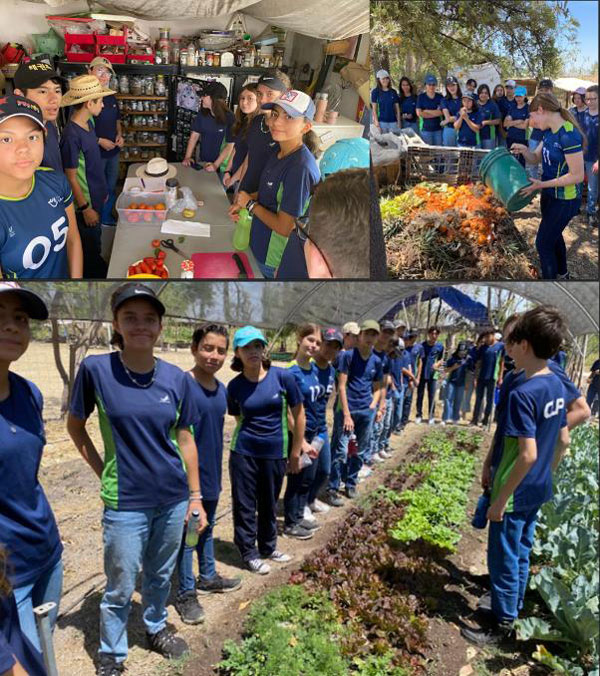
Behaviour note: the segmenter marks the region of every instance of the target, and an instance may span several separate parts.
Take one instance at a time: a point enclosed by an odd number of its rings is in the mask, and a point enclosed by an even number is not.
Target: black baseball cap
[[[395,327],[393,322],[386,320],[384,320],[380,322],[380,329],[382,332],[385,331],[395,331]]]
[[[268,75],[263,75],[258,79],[257,85],[263,85],[277,91],[284,92],[288,90],[288,88],[284,82],[276,76],[266,74]]]
[[[447,77],[445,82],[446,82],[447,86],[449,84],[458,84],[458,81],[456,77],[451,75]]]
[[[35,102],[22,96],[12,95],[0,98],[0,123],[15,116],[27,116],[35,122],[45,131],[45,127],[42,110]]]
[[[418,334],[418,332],[414,330],[410,330],[406,333],[405,337],[405,341],[407,339],[416,338]]]
[[[328,328],[322,331],[322,338],[324,342],[335,342],[335,341],[339,342],[342,347],[343,345],[343,336],[340,330],[336,328]]]
[[[462,98],[466,98],[470,99],[475,102],[476,102],[478,98],[476,94],[472,92],[465,92],[462,94]]]
[[[122,304],[128,300],[135,298],[143,298],[152,304],[157,311],[160,317],[164,315],[166,311],[164,306],[161,301],[157,298],[153,290],[147,285],[139,283],[127,283],[121,287],[112,299],[112,312],[115,313]]]
[[[553,82],[551,79],[547,78],[543,78],[539,83],[539,87],[549,88],[553,88]]]
[[[22,90],[37,88],[49,80],[59,80],[61,84],[67,81],[55,71],[53,67],[44,61],[38,60],[32,60],[26,63],[22,63],[18,68],[14,76],[13,82],[14,88]]]
[[[468,347],[468,345],[466,341],[461,341],[458,343],[457,350],[458,352],[465,351],[467,351]]]
[[[206,96],[210,96],[214,99],[219,99],[226,100],[228,95],[227,88],[221,83],[217,81],[211,81],[202,87],[202,95]]]
[[[16,282],[8,281],[0,281],[0,294],[7,293],[13,293],[17,295],[22,303],[26,312],[30,318],[38,320],[46,320],[49,315],[47,307],[42,298],[35,293],[27,289],[20,287]]]

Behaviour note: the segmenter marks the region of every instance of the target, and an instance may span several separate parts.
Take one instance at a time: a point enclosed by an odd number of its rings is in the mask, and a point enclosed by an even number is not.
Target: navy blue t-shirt
[[[506,96],[502,96],[497,102],[498,107],[499,107],[502,119],[507,115],[510,107],[515,101],[514,97],[510,101]]]
[[[286,245],[278,268],[276,274],[276,279],[299,280],[309,279],[304,249],[304,244],[297,235],[294,229],[289,237]]]
[[[208,390],[190,375],[192,382],[192,400],[197,416],[197,421],[192,427],[197,448],[202,498],[208,500],[217,500],[221,491],[223,447],[223,435],[224,419],[227,408],[227,396],[226,389],[223,383],[217,380],[217,387],[213,390]]]
[[[528,104],[525,104],[519,109],[515,100],[510,105],[506,114],[511,117],[513,121],[526,120],[529,118],[529,108]],[[507,134],[507,139],[513,142],[525,143],[527,139],[527,130],[511,126],[506,130]]]
[[[409,124],[413,124],[419,121],[416,112],[417,97],[412,95],[402,98],[400,102],[400,107],[401,115],[406,114],[411,115],[411,117],[406,119],[401,117],[401,122],[403,127]]]
[[[329,395],[327,394],[326,389],[321,386],[319,379],[318,369],[315,363],[311,362],[308,369],[300,367],[295,360],[290,363],[289,369],[295,379],[301,394],[305,412],[306,420],[305,437],[309,443],[319,430],[322,422],[319,416],[321,408],[320,401],[325,399],[325,405]]]
[[[64,169],[77,169],[78,180],[87,202],[91,205],[94,210],[100,214],[104,203],[108,194],[108,190],[97,136],[91,124],[88,132],[72,120],[70,120],[65,127],[61,141],[61,152]]]
[[[435,363],[442,359],[444,354],[444,345],[440,342],[436,342],[433,346],[428,344],[427,339],[421,343],[421,353],[424,364],[423,363],[422,378],[428,380],[435,378],[438,371],[434,371],[433,367]]]
[[[200,160],[203,162],[213,162],[218,158],[225,140],[227,129],[233,124],[235,119],[233,113],[226,111],[226,122],[220,122],[210,113],[206,114],[200,111],[196,116],[192,125],[192,131],[200,134]]]
[[[504,342],[497,342],[492,346],[482,345],[479,349],[477,356],[477,359],[481,361],[481,365],[478,378],[481,380],[497,380],[499,376],[499,372],[498,372],[500,361],[504,353]]]
[[[271,155],[278,153],[280,148],[279,143],[273,140],[267,125],[265,114],[259,114],[254,117],[249,127],[246,139],[248,159],[247,168],[240,184],[240,189],[249,193],[254,193],[258,191],[262,172]]]
[[[66,209],[73,201],[71,187],[65,175],[50,169],[40,168],[34,172],[31,191],[22,199],[5,198],[0,195],[0,265],[5,278],[14,279],[38,278],[49,279],[69,279],[69,274],[66,242],[69,224]]]
[[[288,407],[293,408],[302,402],[302,396],[293,374],[287,369],[271,366],[262,380],[258,382],[251,382],[242,373],[230,381],[227,388],[229,414],[240,417],[231,441],[231,451],[258,458],[278,460],[288,458],[290,450],[287,417]]]
[[[562,350],[559,350],[552,358],[551,356],[551,360],[555,362],[564,370],[566,366],[567,356],[566,352]]]
[[[413,374],[416,376],[419,359],[423,357],[423,348],[421,343],[416,343],[411,346],[406,346],[405,353],[409,359]]]
[[[570,172],[566,159],[566,155],[582,152],[583,148],[583,137],[576,127],[569,121],[565,121],[555,134],[550,128],[545,131],[543,139],[542,158],[542,181],[551,180],[566,175]],[[556,199],[569,200],[580,199],[582,194],[582,184],[551,188],[543,188],[542,192]]]
[[[378,108],[378,118],[380,122],[393,123],[397,121],[395,105],[399,103],[399,97],[397,91],[392,88],[385,90],[375,87],[371,93],[371,102],[377,104]]]
[[[227,127],[225,139],[227,143],[234,143],[234,154],[229,171],[232,176],[239,168],[243,162],[248,152],[248,146],[245,131],[240,131],[234,134],[233,129],[233,124]]]
[[[362,357],[358,348],[339,352],[337,368],[339,373],[343,373],[348,375],[346,388],[348,405],[350,413],[370,408],[373,398],[373,384],[383,380],[383,362],[372,351],[366,360]],[[342,411],[338,394],[337,409]]]
[[[99,116],[94,118],[94,125],[97,138],[104,138],[109,140],[115,142],[117,134],[117,122],[120,118],[120,113],[116,97],[112,94],[103,98],[104,106]],[[116,147],[112,150],[108,151],[99,146],[100,152],[102,158],[111,158],[120,153],[120,148]]]
[[[192,378],[177,367],[159,359],[156,363],[154,382],[147,387],[140,387],[133,383],[124,368],[118,352],[108,354],[89,356],[82,361],[73,386],[70,408],[71,415],[82,420],[86,420],[97,406],[104,447],[104,466],[101,482],[101,497],[108,508],[116,510],[138,510],[170,505],[187,499],[189,494],[187,477],[183,458],[176,440],[176,430],[197,424],[198,414],[193,402]],[[134,374],[136,380],[144,384],[151,380],[151,374]]]
[[[53,169],[58,172],[63,172],[63,168],[59,142],[58,130],[54,122],[48,121],[45,125],[47,132],[45,141],[44,152],[41,166],[44,167]]]
[[[43,489],[38,480],[38,473],[44,446],[46,442],[42,415],[43,399],[39,389],[31,382],[9,371],[10,396],[0,403],[0,542],[8,551],[11,567],[9,577],[13,586],[18,587],[30,584],[56,565],[60,559],[63,550],[54,516]]]
[[[29,676],[48,676],[44,665],[42,656],[21,631],[15,599],[13,594],[6,598],[0,597],[0,673],[8,672],[16,664],[15,656],[28,675]]]
[[[258,203],[273,213],[282,211],[293,217],[302,217],[308,208],[312,189],[320,179],[320,173],[316,160],[306,145],[303,144],[298,150],[280,159],[274,154],[270,155],[262,172],[258,192]],[[250,247],[256,259],[260,262],[275,268],[279,267],[288,238],[277,233],[262,222],[254,212],[251,230]]]
[[[465,386],[466,374],[470,357],[461,358],[457,356],[453,355],[446,361],[446,368],[448,368],[458,364],[458,368],[454,370],[449,374],[448,381],[458,387]]]
[[[442,109],[447,109],[450,116],[457,118],[461,108],[462,108],[462,99],[458,97],[456,98],[450,98],[444,97],[442,103]]]
[[[443,106],[443,101],[444,99],[441,93],[436,92],[433,98],[431,98],[424,92],[418,95],[417,100],[416,108],[423,110],[441,110]],[[433,118],[420,118],[420,128],[424,131],[437,131],[441,130],[441,124],[442,117],[438,116]]]
[[[590,387],[593,389],[598,390],[600,385],[600,374],[597,374],[592,377],[590,384]],[[591,367],[590,372],[596,371],[600,370],[600,360],[595,360]]]
[[[328,401],[330,396],[333,391],[336,378],[336,369],[332,364],[322,369],[315,363],[318,381],[320,389],[324,392],[324,396],[318,398],[315,404],[315,411],[318,422],[318,432],[327,431],[326,416],[326,410]]]
[[[488,120],[500,119],[501,117],[500,111],[496,103],[493,99],[489,99],[485,104],[479,104],[478,103],[481,121]],[[497,129],[496,125],[489,126],[485,125],[480,130],[480,140],[496,139]]]
[[[594,162],[598,160],[598,113],[592,115],[589,110],[586,110],[582,120],[582,128],[586,135],[588,144],[584,154],[584,160],[587,162]]]
[[[457,135],[457,142],[462,145],[474,147],[478,145],[480,132],[476,132],[471,129],[465,120],[462,120],[461,125],[458,130]],[[477,111],[468,113],[469,120],[475,124],[480,125],[482,120],[481,113],[478,109]]]
[[[390,373],[395,387],[398,391],[402,390],[404,383],[404,377],[402,371],[403,368],[406,368],[405,363],[404,354],[400,357],[396,357],[390,358]]]

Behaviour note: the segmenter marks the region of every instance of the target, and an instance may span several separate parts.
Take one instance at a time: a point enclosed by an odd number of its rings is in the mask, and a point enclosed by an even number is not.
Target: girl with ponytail
[[[542,163],[542,180],[532,179],[530,184],[520,191],[524,196],[541,190],[541,211],[542,217],[536,239],[543,279],[568,279],[566,247],[562,233],[574,216],[578,213],[581,203],[581,187],[584,177],[584,163],[583,154],[587,144],[586,138],[574,116],[562,106],[552,93],[537,93],[530,105],[531,126],[545,131],[543,140],[533,152],[523,143],[512,144],[511,152],[519,154],[530,164]]]

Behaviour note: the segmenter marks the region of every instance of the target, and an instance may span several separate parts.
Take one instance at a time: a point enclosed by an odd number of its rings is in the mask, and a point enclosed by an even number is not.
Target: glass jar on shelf
[[[155,96],[155,81],[153,76],[149,76],[145,78],[144,87],[144,94],[147,96]]]
[[[139,76],[134,76],[130,82],[130,93],[135,96],[140,96],[144,94],[144,85],[143,78]]]
[[[130,84],[129,77],[124,74],[119,77],[119,90],[121,94],[129,94],[130,92]]]
[[[164,75],[159,75],[156,77],[155,92],[156,96],[166,96],[166,84]]]

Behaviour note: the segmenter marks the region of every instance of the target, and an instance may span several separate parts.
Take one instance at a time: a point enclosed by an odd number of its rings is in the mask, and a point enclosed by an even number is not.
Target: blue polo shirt
[[[402,127],[408,124],[413,124],[418,122],[418,118],[416,112],[417,97],[412,95],[400,99],[400,108],[401,114],[407,114],[412,116],[406,119],[401,118]]]
[[[16,663],[15,657],[29,676],[47,676],[42,656],[21,631],[14,594],[11,593],[7,598],[0,597],[0,673],[8,672]]]
[[[248,145],[245,131],[239,131],[236,133],[233,132],[233,124],[227,127],[225,139],[226,139],[226,143],[234,143],[234,154],[229,172],[233,175],[239,168],[243,162],[248,152]]]
[[[566,352],[562,350],[560,350],[550,359],[556,363],[564,370],[566,366],[567,356]]]
[[[546,130],[543,138],[542,161],[542,181],[551,180],[569,173],[569,169],[566,160],[566,155],[582,152],[583,148],[583,139],[581,134],[571,122],[565,121],[555,134],[550,128]],[[555,199],[570,200],[580,199],[582,192],[582,184],[542,189],[543,193],[555,198]]]
[[[97,138],[104,138],[109,140],[115,142],[117,134],[117,122],[120,118],[120,113],[116,97],[112,94],[103,98],[104,106],[100,114],[94,118],[94,125]],[[117,147],[109,151],[105,150],[99,146],[101,157],[105,159],[113,157],[119,154],[121,148]]]
[[[392,88],[386,90],[376,87],[371,92],[371,102],[377,104],[378,118],[381,122],[392,123],[397,121],[395,105],[400,103],[400,99],[396,90]]]
[[[487,120],[500,119],[501,117],[500,111],[495,101],[490,99],[484,104],[480,104],[478,103],[481,121]],[[483,140],[495,139],[497,134],[497,129],[496,125],[489,126],[485,124],[480,131],[480,139]]]
[[[584,161],[589,162],[594,162],[598,160],[598,112],[594,116],[587,109],[582,119],[582,128],[586,135],[588,144],[584,154]]]
[[[44,447],[46,442],[42,415],[43,399],[39,389],[31,382],[14,373],[9,371],[10,396],[0,403],[0,542],[8,551],[10,563],[9,578],[13,587],[21,587],[32,583],[59,562],[63,550],[54,516],[38,478],[38,474]]]
[[[408,357],[412,370],[413,374],[416,375],[418,368],[417,369],[419,360],[423,355],[423,348],[421,343],[416,343],[412,346],[407,346],[405,349],[405,353]]]
[[[321,178],[317,162],[307,146],[303,144],[299,149],[280,160],[275,153],[270,155],[262,172],[258,192],[258,203],[273,213],[284,212],[291,216],[296,217],[303,216],[308,207],[312,190]],[[258,216],[254,213],[251,226],[250,247],[255,257],[259,262],[275,268],[279,267],[288,238],[277,233],[262,222]]]
[[[529,117],[529,108],[528,104],[524,104],[522,108],[518,108],[515,100],[510,105],[506,114],[511,116],[512,120],[527,120]],[[506,130],[507,134],[507,140],[520,143],[526,143],[527,137],[527,131],[524,129],[519,129],[512,126]]]
[[[560,380],[554,373],[529,378],[513,388],[508,395],[506,410],[506,421],[503,433],[502,454],[497,468],[494,473],[491,500],[495,500],[513,468],[519,455],[518,438],[536,439],[537,457],[535,462],[509,499],[506,508],[506,512],[522,512],[535,509],[552,498],[552,464],[556,442],[561,429],[567,426],[565,392]]]
[[[214,162],[218,157],[225,142],[225,138],[227,130],[233,123],[235,119],[233,113],[227,110],[225,122],[220,122],[209,112],[205,113],[202,109],[196,116],[192,125],[192,131],[200,134],[200,160],[204,162]]]
[[[259,114],[254,117],[251,123],[246,137],[248,160],[247,168],[240,184],[240,189],[249,193],[254,193],[258,191],[262,171],[271,156],[279,152],[279,143],[273,140],[267,125],[265,114]]]
[[[97,213],[101,213],[103,205],[108,194],[108,190],[97,136],[91,124],[88,132],[72,120],[70,120],[64,129],[61,141],[61,152],[64,169],[77,169],[77,179],[87,201]]]
[[[461,358],[453,354],[446,362],[446,369],[458,364],[458,368],[451,372],[448,378],[448,381],[458,387],[461,387],[465,385],[466,375],[469,361],[469,357]]]
[[[402,369],[407,367],[404,364],[404,354],[402,357],[398,357],[390,358],[390,373],[395,387],[398,391],[402,390],[404,383],[404,377],[402,371]]]
[[[41,168],[35,171],[30,192],[24,197],[19,199],[0,197],[0,266],[5,277],[11,279],[41,278],[46,279],[68,279],[69,275],[66,243],[69,224],[66,209],[73,201],[71,188],[65,175],[50,169]]]
[[[443,106],[443,95],[437,91],[432,99],[424,92],[418,95],[417,100],[416,108],[423,110],[441,110]],[[441,131],[441,121],[442,117],[438,117],[432,118],[420,118],[419,128],[424,131]]]
[[[189,373],[192,382],[191,389],[192,403],[196,413],[197,421],[192,427],[197,448],[202,499],[214,501],[218,499],[221,491],[223,446],[223,435],[224,419],[227,408],[227,395],[225,385],[217,380],[215,390],[208,390]]]
[[[58,172],[63,172],[62,160],[60,150],[58,130],[55,123],[48,121],[44,124],[47,131],[44,148],[44,152],[41,166],[44,167],[53,169]]]
[[[231,442],[231,451],[256,458],[278,460],[288,458],[290,449],[287,416],[288,408],[293,408],[302,402],[302,395],[293,374],[287,369],[271,366],[262,380],[258,382],[251,382],[242,373],[235,377],[227,386],[228,404],[228,413],[239,418]]]
[[[315,436],[322,426],[322,421],[320,418],[321,405],[319,402],[324,400],[325,406],[329,395],[319,381],[319,370],[314,362],[311,362],[308,369],[300,367],[295,360],[290,363],[289,369],[295,379],[301,394],[305,412],[306,420],[305,437],[309,442]]]
[[[309,279],[304,249],[304,244],[297,235],[294,229],[288,238],[276,275],[276,279],[297,280],[305,280]]]
[[[82,361],[73,386],[70,408],[71,415],[82,420],[88,419],[96,406],[104,445],[104,467],[101,480],[101,497],[107,507],[116,510],[138,510],[167,506],[187,499],[189,495],[187,477],[183,458],[176,440],[176,430],[197,424],[198,413],[193,404],[192,378],[177,367],[159,359],[156,363],[154,381],[147,387],[139,387],[128,377],[117,351],[109,354],[89,356]],[[152,372],[135,375],[135,379],[142,384],[151,383]]]
[[[457,118],[459,113],[462,106],[462,99],[458,97],[456,98],[452,98],[444,97],[442,101],[442,109],[447,109],[450,116]]]
[[[491,346],[483,345],[479,348],[477,359],[481,361],[481,365],[478,378],[482,381],[487,380],[497,380],[499,375],[499,369],[500,361],[504,353],[504,343],[500,341]]]
[[[421,353],[424,364],[423,367],[422,376],[425,380],[436,379],[438,371],[434,371],[433,367],[435,363],[443,358],[444,352],[444,345],[440,342],[436,342],[433,346],[428,344],[427,339],[421,343]]]
[[[383,364],[380,358],[373,352],[364,360],[358,348],[338,353],[338,373],[348,374],[346,390],[349,409],[351,413],[369,408],[373,398],[373,386],[375,382],[381,382],[383,378]],[[338,396],[336,409],[341,410],[341,403]]]
[[[573,115],[581,127],[583,125],[584,119],[588,111],[588,110],[587,106],[583,111],[578,111],[576,107],[572,106],[569,110]]]
[[[457,135],[457,142],[461,145],[472,147],[479,145],[480,139],[480,132],[474,132],[469,126],[465,120],[462,120],[461,125],[458,130]],[[468,113],[468,118],[475,124],[481,125],[482,118],[480,110]]]
[[[323,390],[324,396],[318,398],[315,404],[315,411],[318,422],[318,429],[319,433],[327,431],[326,414],[326,410],[328,401],[334,388],[336,376],[336,370],[333,365],[329,365],[323,369],[315,363],[316,370],[319,383],[319,387]]]

